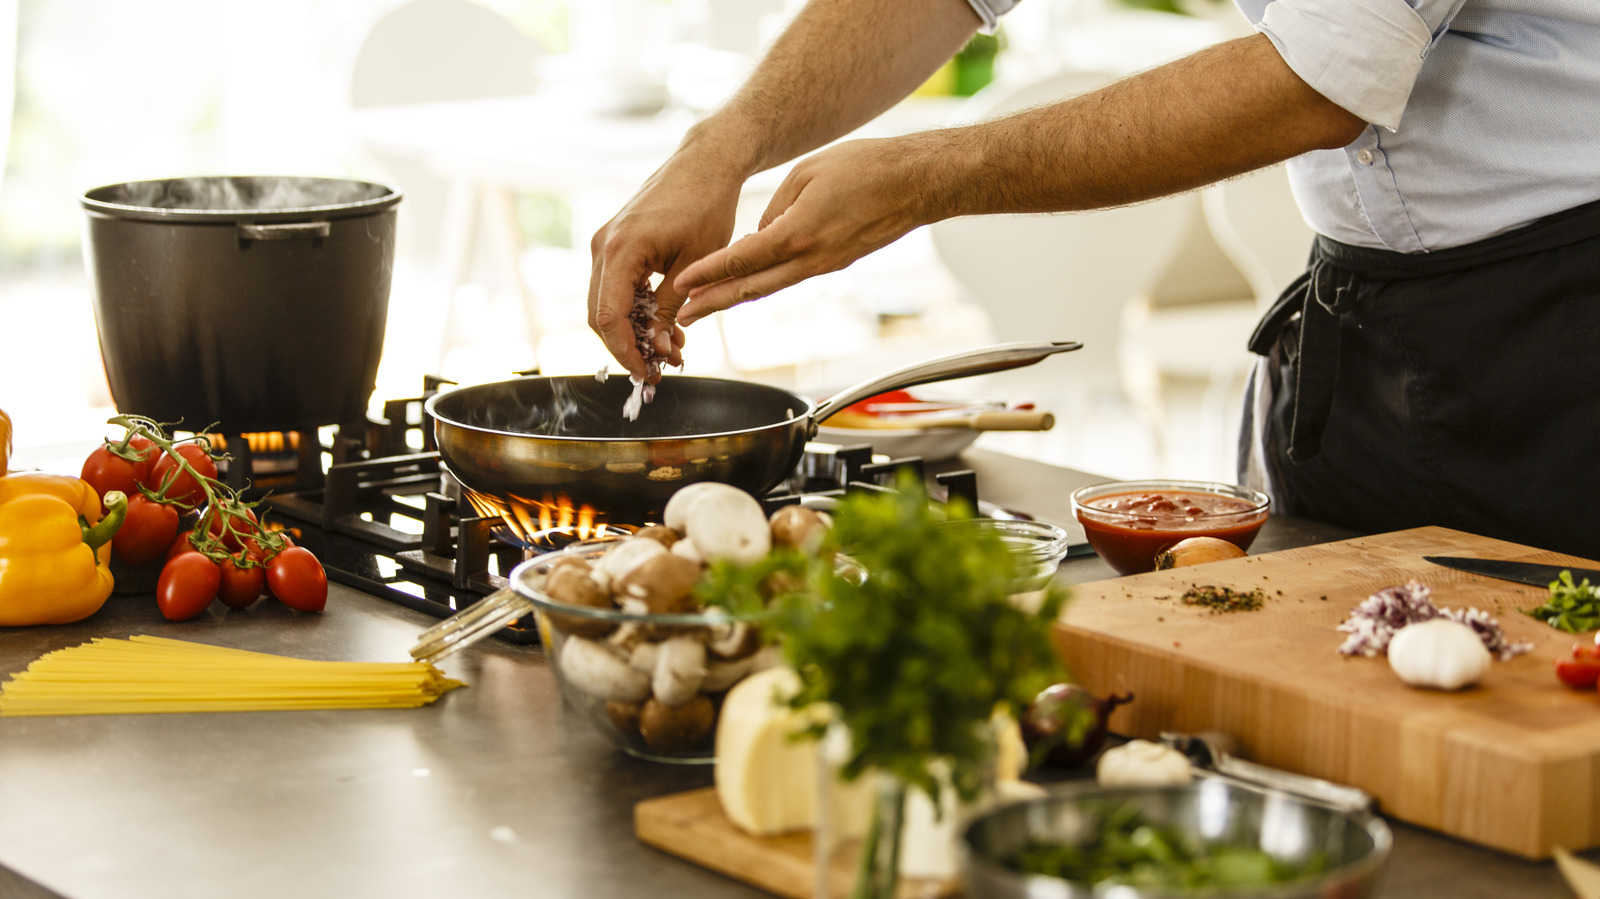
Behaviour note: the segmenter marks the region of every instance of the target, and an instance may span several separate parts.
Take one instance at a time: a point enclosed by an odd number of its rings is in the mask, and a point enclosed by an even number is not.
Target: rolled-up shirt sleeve
[[[1311,87],[1336,104],[1368,122],[1392,130],[1397,128],[1428,50],[1447,27],[1464,0],[1275,0],[1267,4],[1256,27],[1273,43],[1288,66]]]
[[[1014,8],[1019,0],[966,0],[981,20],[980,31],[986,34],[993,34],[999,18]]]

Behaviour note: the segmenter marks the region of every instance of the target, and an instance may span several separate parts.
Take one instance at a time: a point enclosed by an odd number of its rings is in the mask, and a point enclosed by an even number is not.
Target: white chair
[[[1061,358],[1049,375],[1030,369],[985,379],[985,389],[1007,389],[1010,400],[1018,390],[1030,392],[1040,405],[1067,406],[1053,435],[1039,440],[1081,440],[1081,420],[1095,394],[1126,396],[1118,350],[1126,301],[1147,291],[1168,265],[1199,202],[1191,194],[1110,210],[1071,214],[987,216],[954,219],[932,224],[929,229],[941,260],[964,289],[988,315],[997,342],[1048,339],[1080,341],[1085,348]],[[1064,72],[1021,87],[992,86],[976,94],[958,117],[964,122],[979,121],[1091,91],[1113,79],[1100,73]],[[1154,409],[1136,406],[1160,466],[1163,421]],[[1041,389],[1044,377],[1060,380]]]
[[[414,0],[396,7],[376,21],[362,42],[352,65],[350,106],[357,109],[532,94],[536,86],[535,67],[540,51],[538,43],[492,9],[469,0]],[[403,193],[400,240],[408,258],[435,272],[444,296],[435,308],[450,310],[457,291],[472,280],[481,254],[490,265],[487,275],[513,289],[521,300],[532,346],[537,342],[537,323],[518,263],[521,249],[511,190],[502,183],[474,172],[440,172],[421,160],[373,149],[368,150]],[[441,354],[453,339],[449,312],[441,326]]]
[[[1202,220],[1217,248],[1248,283],[1248,295],[1163,306],[1147,292],[1134,297],[1124,311],[1121,352],[1126,389],[1138,396],[1140,405],[1166,417],[1165,384],[1170,378],[1203,382],[1199,408],[1199,433],[1189,437],[1191,443],[1217,457],[1204,472],[1177,472],[1225,478],[1232,469],[1238,397],[1255,358],[1245,346],[1259,316],[1304,268],[1313,237],[1294,201],[1284,166],[1278,165],[1213,185],[1201,192]],[[1183,279],[1183,271],[1167,271],[1164,280]]]

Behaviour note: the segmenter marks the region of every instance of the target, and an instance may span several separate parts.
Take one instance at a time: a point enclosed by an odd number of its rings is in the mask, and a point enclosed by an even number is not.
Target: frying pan
[[[573,508],[588,505],[618,521],[644,521],[660,513],[673,492],[699,481],[723,481],[760,497],[785,479],[794,469],[820,422],[843,407],[888,390],[1032,365],[1053,354],[1079,349],[1077,342],[1009,343],[920,362],[859,383],[819,403],[777,387],[720,378],[677,376],[664,378],[636,421],[626,421],[621,412],[632,386],[626,377],[528,377],[455,389],[430,398],[424,407],[432,417],[442,464],[460,481],[481,513],[497,512],[515,527],[519,518],[532,531],[531,510],[566,499]]]

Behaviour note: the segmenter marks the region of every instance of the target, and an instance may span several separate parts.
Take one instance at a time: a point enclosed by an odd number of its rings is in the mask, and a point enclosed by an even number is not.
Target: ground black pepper
[[[1180,599],[1185,604],[1205,607],[1217,613],[1258,610],[1264,605],[1265,595],[1259,588],[1244,592],[1212,585],[1197,585],[1184,593]]]

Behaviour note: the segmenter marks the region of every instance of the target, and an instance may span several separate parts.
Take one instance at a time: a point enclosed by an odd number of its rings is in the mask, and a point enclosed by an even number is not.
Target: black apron
[[[1286,290],[1252,335],[1250,349],[1262,356],[1250,381],[1240,445],[1240,481],[1267,490],[1279,512],[1376,532],[1435,524],[1592,558],[1600,557],[1600,207],[1597,201],[1478,243],[1425,254],[1402,254],[1347,245],[1318,236],[1308,270]]]

